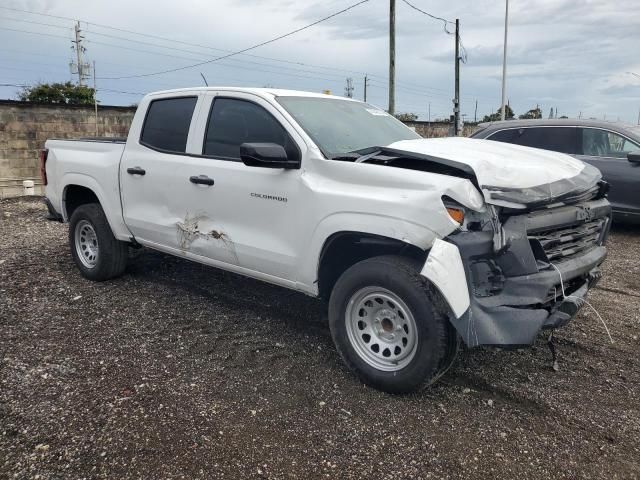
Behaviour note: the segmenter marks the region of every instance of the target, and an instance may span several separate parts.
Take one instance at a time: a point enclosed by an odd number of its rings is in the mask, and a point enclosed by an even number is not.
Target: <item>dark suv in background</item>
[[[640,222],[640,126],[629,126],[619,123],[591,120],[550,119],[548,120],[514,120],[485,123],[481,123],[478,130],[470,137],[499,141],[566,153],[593,165],[601,171],[604,179],[610,184],[609,198],[616,220]]]

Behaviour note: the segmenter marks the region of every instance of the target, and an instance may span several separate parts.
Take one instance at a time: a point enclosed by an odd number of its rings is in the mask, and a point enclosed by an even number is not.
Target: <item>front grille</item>
[[[607,221],[605,217],[569,226],[536,231],[528,234],[528,239],[539,242],[546,255],[547,259],[552,262],[566,260],[590,249],[600,243],[603,229]]]

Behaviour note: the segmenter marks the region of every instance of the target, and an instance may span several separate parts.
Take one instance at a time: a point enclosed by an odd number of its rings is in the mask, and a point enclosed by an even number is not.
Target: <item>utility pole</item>
[[[459,19],[456,19],[455,24],[455,81],[454,104],[454,136],[458,136],[460,127],[460,105],[459,94],[460,72],[459,37]]]
[[[431,118],[430,107],[430,103],[429,101],[428,108],[428,116],[429,128],[431,125]]]
[[[98,115],[97,94],[96,74],[95,67],[95,59],[93,62],[93,77],[94,99],[95,121],[95,133],[96,137],[99,136],[98,125]]]
[[[475,102],[474,119],[474,123],[477,123],[477,111],[478,103],[477,98]]]
[[[505,120],[505,109],[506,87],[506,70],[507,48],[508,20],[509,0],[506,0],[505,19],[504,37],[503,60],[502,85],[502,93],[501,116],[501,120]]]
[[[640,125],[640,108],[639,110],[638,116],[638,120],[637,124]]]
[[[78,21],[75,26],[75,40],[71,40],[74,45],[72,48],[76,50],[76,66],[78,77],[78,85],[81,86],[83,85],[83,80],[86,75],[86,69],[89,65],[85,65],[82,60],[82,55],[86,50],[82,44],[83,37],[80,35],[81,31],[80,26],[80,22]],[[72,66],[72,73],[73,71],[73,63]]]
[[[394,116],[395,110],[395,15],[396,5],[395,0],[390,0],[389,37],[389,90],[388,113]]]
[[[352,98],[354,89],[353,83],[353,79],[350,77],[346,79],[345,94],[346,98]]]
[[[364,80],[364,102],[368,101],[367,100],[367,88],[369,85],[369,79],[367,75],[365,73]]]

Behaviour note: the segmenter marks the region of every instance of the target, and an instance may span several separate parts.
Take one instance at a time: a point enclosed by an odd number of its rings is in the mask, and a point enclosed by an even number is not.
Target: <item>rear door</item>
[[[196,92],[179,95],[161,95],[150,100],[146,100],[147,104],[141,104],[139,108],[146,108],[146,115],[141,129],[130,132],[120,166],[120,188],[124,221],[140,244],[177,248],[179,243],[177,229],[178,223],[184,221],[184,211],[177,217],[176,210],[183,184],[189,184],[189,175],[203,173],[186,167],[185,163],[192,149],[190,144],[193,140],[193,132],[196,126],[197,113],[203,97]]]
[[[631,151],[640,150],[640,145],[617,133],[605,129],[584,127],[579,129],[580,148],[578,158],[597,167],[602,173],[605,180],[610,183],[609,199],[614,210],[619,212],[640,214],[640,195],[637,191],[640,187],[640,164],[629,162],[626,155]]]

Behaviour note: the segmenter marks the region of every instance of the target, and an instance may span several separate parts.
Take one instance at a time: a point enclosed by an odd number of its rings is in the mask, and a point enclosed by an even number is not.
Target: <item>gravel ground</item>
[[[124,278],[96,284],[82,278],[70,260],[66,225],[44,220],[45,208],[37,197],[0,201],[0,478],[575,478],[640,478],[640,370],[638,361],[640,314],[640,228],[616,229],[610,238],[610,254],[601,284],[590,294],[590,301],[607,321],[615,342],[612,346],[595,314],[585,309],[574,322],[557,334],[561,370],[554,372],[544,337],[532,348],[519,350],[476,349],[462,352],[452,370],[436,386],[417,396],[392,396],[364,387],[345,369],[333,347],[321,303],[300,294],[147,250],[133,258]]]

